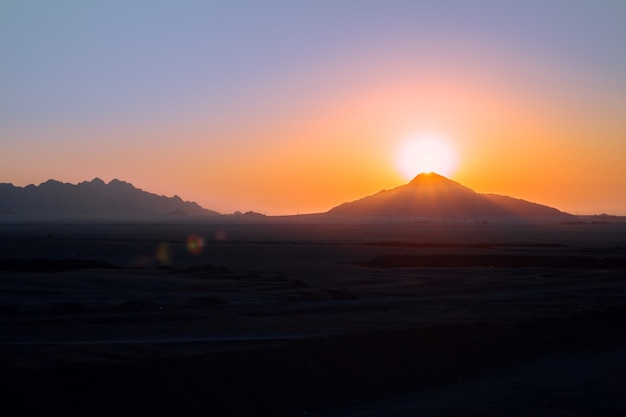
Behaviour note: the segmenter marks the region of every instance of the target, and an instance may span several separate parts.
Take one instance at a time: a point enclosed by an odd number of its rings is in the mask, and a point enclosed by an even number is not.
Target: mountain
[[[115,179],[107,184],[98,178],[88,182],[84,182],[74,185],[53,180],[49,180],[37,186],[31,185],[24,187],[18,187],[5,183],[0,183],[0,213],[9,215],[14,214],[37,215],[51,216],[58,215],[130,216],[145,215],[217,215],[217,212],[205,209],[196,203],[184,201],[179,196],[169,197],[161,196],[141,190],[126,182]]]
[[[461,218],[471,220],[484,220],[498,218],[567,219],[571,216],[554,208],[510,197],[492,194],[480,194],[467,187],[440,175],[433,173],[423,173],[418,175],[408,184],[389,190],[384,190],[370,196],[354,201],[342,204],[330,210],[327,214],[357,216],[405,216],[431,218]]]

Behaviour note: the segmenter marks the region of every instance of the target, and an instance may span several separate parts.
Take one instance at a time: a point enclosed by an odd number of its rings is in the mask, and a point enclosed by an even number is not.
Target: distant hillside
[[[74,185],[53,180],[49,180],[37,186],[31,185],[24,187],[18,187],[4,183],[0,184],[0,214],[18,214],[51,216],[58,215],[130,216],[143,215],[215,215],[220,214],[214,211],[205,209],[196,203],[184,201],[179,196],[169,197],[161,196],[141,190],[126,182],[115,179],[107,184],[97,178],[89,182],[84,182]]]
[[[554,208],[505,196],[489,194],[480,194],[456,182],[434,173],[417,175],[410,183],[390,190],[384,190],[370,196],[355,201],[342,204],[330,210],[328,214],[359,216],[406,216],[436,218],[455,217],[473,220],[486,220],[492,218],[545,218],[566,220],[572,216]]]

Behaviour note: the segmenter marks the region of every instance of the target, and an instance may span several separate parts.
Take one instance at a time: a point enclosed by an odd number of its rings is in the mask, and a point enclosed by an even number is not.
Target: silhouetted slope
[[[0,184],[0,205],[9,212],[20,214],[48,215],[61,214],[114,215],[150,215],[159,214],[217,215],[217,212],[205,209],[194,202],[183,201],[179,196],[169,197],[161,196],[141,190],[126,182],[115,179],[106,184],[100,178],[96,178],[90,182],[84,182],[74,185],[53,180],[49,180],[37,186],[16,187],[11,184]]]
[[[434,173],[423,174],[417,176],[408,184],[389,190],[384,190],[370,196],[355,201],[342,204],[330,210],[329,214],[348,215],[377,216],[455,217],[473,218],[508,217],[537,218],[535,217],[565,218],[570,215],[550,207],[504,196],[489,194],[480,194],[456,182]]]

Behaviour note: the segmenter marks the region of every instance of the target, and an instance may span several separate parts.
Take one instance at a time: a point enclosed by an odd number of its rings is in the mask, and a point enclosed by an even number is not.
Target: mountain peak
[[[131,183],[117,179],[112,179],[108,184],[109,188],[125,189],[132,190],[136,189]]]
[[[69,186],[74,187],[74,186],[85,189],[92,189],[99,190],[104,189],[102,188],[106,186],[106,183],[98,177],[96,177],[90,181],[85,181],[78,183],[74,185],[70,183],[59,183],[65,186]]]
[[[62,183],[58,181],[53,179],[50,179],[40,184],[40,186],[47,187],[53,186],[57,186],[62,185]]]
[[[420,179],[424,179],[428,178],[435,179],[435,178],[440,179],[448,179],[448,178],[433,171],[429,171],[431,172],[422,172],[417,175],[413,178],[413,180]]]
[[[409,216],[429,218],[447,218],[454,217],[465,220],[470,219],[500,218],[504,217],[521,219],[542,217],[561,218],[568,215],[553,208],[508,197],[493,196],[480,194],[465,186],[436,173],[420,173],[407,184],[388,190],[384,190],[364,198],[340,205],[330,210],[332,214],[378,216]]]
[[[439,191],[448,193],[452,190],[462,190],[466,193],[476,193],[469,188],[464,186],[461,184],[446,177],[433,172],[429,172],[427,173],[422,173],[413,178],[409,183],[404,186],[405,188],[414,189],[418,189],[425,188],[434,192]]]
[[[455,182],[445,177],[434,172],[423,172],[414,177],[408,184],[416,184],[431,183]]]

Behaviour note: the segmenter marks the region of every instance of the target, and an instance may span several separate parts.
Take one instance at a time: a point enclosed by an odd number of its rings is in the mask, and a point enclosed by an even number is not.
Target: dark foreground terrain
[[[112,416],[231,415],[278,416],[623,416],[626,412],[626,224],[544,225],[397,223],[360,224],[332,223],[305,224],[297,219],[290,223],[266,221],[256,224],[219,223],[215,221],[175,223],[0,223],[0,393],[4,410],[19,410],[20,415]]]

